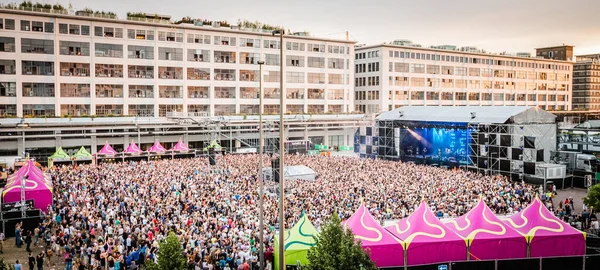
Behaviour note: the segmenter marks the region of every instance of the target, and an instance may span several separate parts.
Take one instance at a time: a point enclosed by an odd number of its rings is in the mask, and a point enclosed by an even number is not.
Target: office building
[[[441,106],[535,106],[548,110],[571,110],[571,85],[573,62],[513,56],[506,54],[490,54],[472,47],[457,48],[449,45],[438,46],[437,49],[393,44],[380,44],[355,48],[355,110],[371,114],[391,110],[405,105]],[[403,44],[413,44],[404,41]]]
[[[536,48],[536,56],[540,58],[556,60],[567,61],[573,61],[575,60],[574,56],[573,51],[574,46],[566,45],[549,47],[540,48]]]
[[[585,111],[594,110],[600,110],[600,54],[594,54],[590,55],[582,55],[576,57],[577,61],[574,65],[573,72],[573,110],[581,110]]]

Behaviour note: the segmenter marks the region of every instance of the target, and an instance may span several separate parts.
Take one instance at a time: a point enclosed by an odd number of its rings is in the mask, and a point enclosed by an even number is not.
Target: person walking
[[[36,258],[37,270],[43,270],[44,256],[44,252],[39,252],[41,253],[36,256]]]
[[[21,233],[21,229],[19,225],[17,224],[15,228],[15,243],[17,248],[20,248],[22,244]]]
[[[33,256],[31,252],[29,252],[28,256],[28,260],[29,270],[33,270],[35,269],[36,261],[35,257]]]
[[[16,262],[13,266],[14,270],[22,270],[22,266],[19,262],[19,260],[16,260]]]
[[[25,242],[26,246],[26,250],[27,252],[31,252],[30,245],[31,247],[32,239],[32,233],[31,231],[27,231],[26,233]]]

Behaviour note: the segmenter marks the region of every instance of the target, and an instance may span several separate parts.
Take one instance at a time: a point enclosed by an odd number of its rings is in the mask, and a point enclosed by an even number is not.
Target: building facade
[[[574,65],[573,76],[573,110],[583,110],[587,111],[592,110],[600,110],[600,54],[594,54],[592,55],[585,55],[577,56],[577,61]]]
[[[549,47],[540,48],[536,48],[536,57],[547,59],[566,61],[575,61],[573,52],[574,46],[566,45]]]
[[[176,24],[153,20],[126,20],[4,9],[0,9],[0,114],[19,117],[112,116],[163,117],[172,114],[213,116],[228,115],[250,115],[259,113],[259,60],[265,61],[263,75],[265,114],[279,113],[280,79],[279,38],[268,31],[234,29],[230,27],[198,26],[191,24]],[[297,35],[284,35],[285,112],[293,114],[304,113],[318,114],[351,112],[354,108],[352,93],[354,50],[352,41],[323,39]]]
[[[409,105],[436,106],[536,106],[546,110],[571,110],[571,103],[573,62],[571,62],[473,52],[473,50],[458,50],[438,49],[388,44],[359,47],[355,48],[355,110],[366,113],[378,113]]]

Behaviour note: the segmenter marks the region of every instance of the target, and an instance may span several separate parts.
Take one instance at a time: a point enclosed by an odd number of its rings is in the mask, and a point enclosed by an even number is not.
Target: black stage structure
[[[456,168],[467,169],[483,173],[507,175],[514,179],[521,179],[523,175],[543,177],[551,177],[542,164],[550,161],[550,151],[555,151],[557,144],[557,126],[554,115],[536,107],[518,106],[444,106],[440,107],[406,106],[380,114],[376,120],[376,135],[377,158]]]

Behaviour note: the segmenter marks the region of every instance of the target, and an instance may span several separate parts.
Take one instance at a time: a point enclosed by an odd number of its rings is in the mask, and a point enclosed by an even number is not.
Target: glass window
[[[33,21],[31,27],[32,31],[37,32],[43,32],[44,28],[44,23],[42,22],[37,21]]]
[[[308,51],[311,52],[325,52],[325,45],[313,44],[308,44]]]
[[[159,88],[159,98],[183,98],[183,86],[162,85],[160,85]]]
[[[189,68],[188,66],[187,71],[187,79],[192,80],[210,80],[210,68]]]
[[[275,49],[279,49],[279,46],[280,42],[275,40],[265,40],[263,41],[264,45],[264,48]]]
[[[89,77],[90,75],[90,64],[88,63],[77,63],[61,62],[60,65],[60,76],[66,76],[85,77]]]
[[[280,97],[280,93],[279,88],[276,88],[268,87],[264,89],[264,98],[271,99],[279,99]]]
[[[230,81],[235,81],[236,79],[236,70],[234,69],[214,69],[214,80],[218,80],[219,81],[223,80]]]
[[[188,61],[201,62],[210,62],[210,51],[208,50],[194,49],[188,49],[187,58]]]
[[[128,114],[140,117],[154,117],[154,105],[152,104],[130,104]]]
[[[128,46],[128,58],[131,59],[148,59],[150,60],[154,59],[154,47],[150,46],[129,45]]]
[[[286,82],[289,83],[304,83],[304,76],[305,78],[304,72],[288,72],[290,71],[286,72]]]
[[[164,67],[160,66],[158,71],[159,73],[159,78],[162,79],[183,79],[183,68],[181,67]]]
[[[236,52],[216,51],[214,51],[215,61],[217,63],[236,63]]]
[[[335,69],[344,69],[344,59],[336,58],[328,58],[328,68]],[[380,63],[376,63],[378,67],[379,64]]]
[[[53,104],[24,104],[23,107],[23,116],[38,117],[51,116],[55,116],[55,105]]]
[[[259,79],[259,71],[255,70],[240,70],[239,72],[240,74],[239,79],[240,77],[240,81],[253,81],[257,82]]]
[[[255,87],[241,87],[240,90],[240,94],[242,99],[255,99],[259,98],[259,89]]]
[[[302,88],[287,88],[286,91],[286,98],[289,99],[304,99],[304,89]]]
[[[427,65],[427,74],[440,74],[440,66],[436,65]]]
[[[123,85],[105,84],[96,84],[95,87],[95,96],[98,98],[122,98],[123,96]]]
[[[4,29],[9,30],[15,30],[15,20],[13,19],[5,19],[5,25]]]
[[[211,97],[209,95],[210,91],[208,86],[188,86],[188,98],[207,98]]]
[[[90,27],[87,25],[81,25],[81,35],[89,36],[90,34]]]
[[[286,57],[286,66],[303,67],[305,66],[305,58],[304,56],[300,56],[288,55]]]
[[[86,84],[66,83],[61,83],[60,86],[60,93],[61,97],[76,97],[89,98],[90,96],[90,84]]]
[[[325,68],[325,58],[323,57],[311,57],[309,56],[307,60],[308,62],[308,67],[317,68]]]
[[[69,34],[74,35],[80,35],[80,25],[73,24],[69,24]]]
[[[325,73],[310,73],[309,71],[308,76],[308,83],[317,84],[325,84]]]
[[[258,53],[240,52],[240,63],[243,64],[257,64],[257,63],[260,59],[260,54]]]
[[[159,47],[159,60],[166,60],[179,61],[183,61],[183,49],[179,48],[171,48]]]
[[[101,116],[116,116],[123,115],[123,105],[105,104],[96,104],[96,115]]]
[[[265,57],[265,61],[266,65],[280,66],[280,56],[275,54],[266,54]]]
[[[103,77],[112,78],[110,77],[118,78],[122,78],[123,76],[123,65],[117,64],[95,64],[95,73],[96,77]]]
[[[0,51],[3,52],[15,52],[15,38],[11,37],[0,37]]]
[[[128,78],[139,78],[150,79],[154,78],[154,66],[143,66],[129,65],[128,68]]]
[[[0,97],[16,97],[16,82],[0,82]]]
[[[96,43],[95,46],[95,56],[98,57],[103,57],[122,58],[123,56],[123,45],[119,44],[112,44]]]
[[[86,116],[90,115],[90,105],[84,104],[61,104],[61,115],[66,116]]]
[[[236,105],[214,105],[214,115],[217,116],[227,115],[231,115],[236,113]],[[266,114],[266,109],[265,112]]]
[[[343,100],[344,98],[344,90],[342,89],[331,89],[327,90],[328,99],[331,100]]]
[[[425,65],[423,64],[411,64],[411,72],[414,73],[425,73]]]
[[[23,83],[22,84],[22,96],[25,97],[54,97],[55,95],[55,88],[54,83],[37,83],[25,82]]]
[[[278,71],[266,71],[264,77],[264,82],[280,82],[280,72]]]
[[[52,40],[32,39],[22,38],[21,41],[21,48],[22,48],[21,52],[24,53],[51,54],[55,53],[54,52],[54,41]]]
[[[154,98],[154,86],[152,85],[129,85],[128,93],[130,98]],[[129,113],[131,114],[131,110]]]
[[[330,74],[332,73],[328,74],[328,84],[343,84],[343,74]]]
[[[61,41],[59,42],[60,50],[60,54],[62,55],[83,56],[89,56],[90,54],[90,43],[86,42]]]
[[[0,59],[0,74],[16,74],[16,67],[15,60],[10,60]]]
[[[308,99],[324,99],[325,97],[325,91],[326,90],[322,89],[309,88],[307,92],[308,94]]]
[[[50,76],[54,76],[54,62],[31,61],[22,61],[22,74],[25,75],[37,75]]]
[[[31,30],[30,27],[31,22],[27,20],[23,20],[19,21],[21,22],[21,31],[29,31]]]
[[[215,87],[214,90],[215,94],[215,98],[220,99],[235,99],[236,97],[236,88],[234,87]]]

